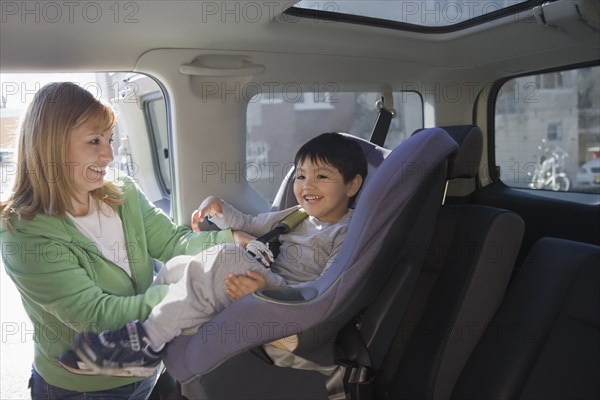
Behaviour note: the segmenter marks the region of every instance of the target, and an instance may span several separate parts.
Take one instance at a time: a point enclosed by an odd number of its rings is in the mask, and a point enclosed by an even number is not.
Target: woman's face
[[[70,183],[74,186],[77,200],[86,203],[90,192],[103,186],[107,167],[113,160],[113,150],[111,144],[113,140],[113,134],[111,130],[100,132],[96,130],[88,122],[72,130],[69,136],[67,154],[67,169],[69,174],[68,178]]]

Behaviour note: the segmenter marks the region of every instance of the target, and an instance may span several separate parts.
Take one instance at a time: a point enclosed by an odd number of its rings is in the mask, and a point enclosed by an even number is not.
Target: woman
[[[152,308],[168,293],[165,285],[151,286],[153,278],[153,259],[164,261],[181,254],[194,254],[214,244],[234,241],[231,230],[196,234],[186,227],[176,225],[147,199],[131,178],[122,176],[109,168],[113,155],[111,144],[116,117],[111,108],[95,99],[91,93],[72,83],[51,83],[37,92],[22,122],[18,150],[19,167],[12,193],[8,200],[0,205],[2,254],[6,270],[20,292],[25,309],[33,323],[35,352],[31,382],[33,399],[76,398],[86,392],[86,398],[146,398],[157,377],[147,379],[90,375],[76,375],[60,365],[59,356],[69,348],[75,333],[88,330],[99,331],[119,327],[134,319],[145,320]]]

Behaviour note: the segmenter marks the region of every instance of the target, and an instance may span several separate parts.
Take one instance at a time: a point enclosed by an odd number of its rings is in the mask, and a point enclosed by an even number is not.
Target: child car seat
[[[323,365],[336,363],[340,354],[336,354],[335,338],[342,328],[371,301],[392,273],[406,276],[407,291],[411,291],[423,261],[425,251],[429,244],[444,191],[448,159],[457,149],[457,144],[443,129],[431,128],[411,137],[395,148],[366,183],[358,200],[345,242],[337,258],[331,261],[326,271],[315,281],[280,290],[265,290],[245,297],[233,304],[200,329],[194,336],[181,336],[168,345],[165,363],[172,375],[186,385],[183,390],[194,398],[322,398],[327,396],[324,377],[317,372],[274,367],[260,345],[295,334],[299,337],[296,354]],[[233,376],[237,379],[235,385],[228,384]]]

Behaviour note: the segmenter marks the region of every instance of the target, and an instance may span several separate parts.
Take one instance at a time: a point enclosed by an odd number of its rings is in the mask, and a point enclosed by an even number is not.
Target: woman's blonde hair
[[[15,213],[21,218],[30,219],[39,213],[58,216],[62,216],[72,208],[71,199],[75,197],[69,173],[73,172],[67,162],[68,140],[72,130],[87,123],[100,132],[112,129],[116,123],[116,116],[111,107],[99,101],[88,91],[73,83],[65,82],[47,84],[37,92],[27,110],[21,124],[17,153],[18,166],[13,190],[7,201],[0,204],[2,219],[10,225],[9,220],[11,214]],[[113,182],[105,182],[104,186],[91,192],[92,197],[98,202],[103,201],[112,206],[122,203],[120,190]]]

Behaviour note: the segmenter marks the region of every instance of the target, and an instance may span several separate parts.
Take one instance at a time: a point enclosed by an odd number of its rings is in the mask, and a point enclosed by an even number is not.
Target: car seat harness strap
[[[278,239],[280,235],[290,232],[292,230],[306,218],[308,217],[308,213],[302,208],[298,208],[286,216],[276,224],[272,230],[255,239],[256,240],[263,243],[269,243],[273,245],[269,247],[275,259],[279,252],[279,243]],[[255,253],[248,251],[253,257],[256,257]]]

